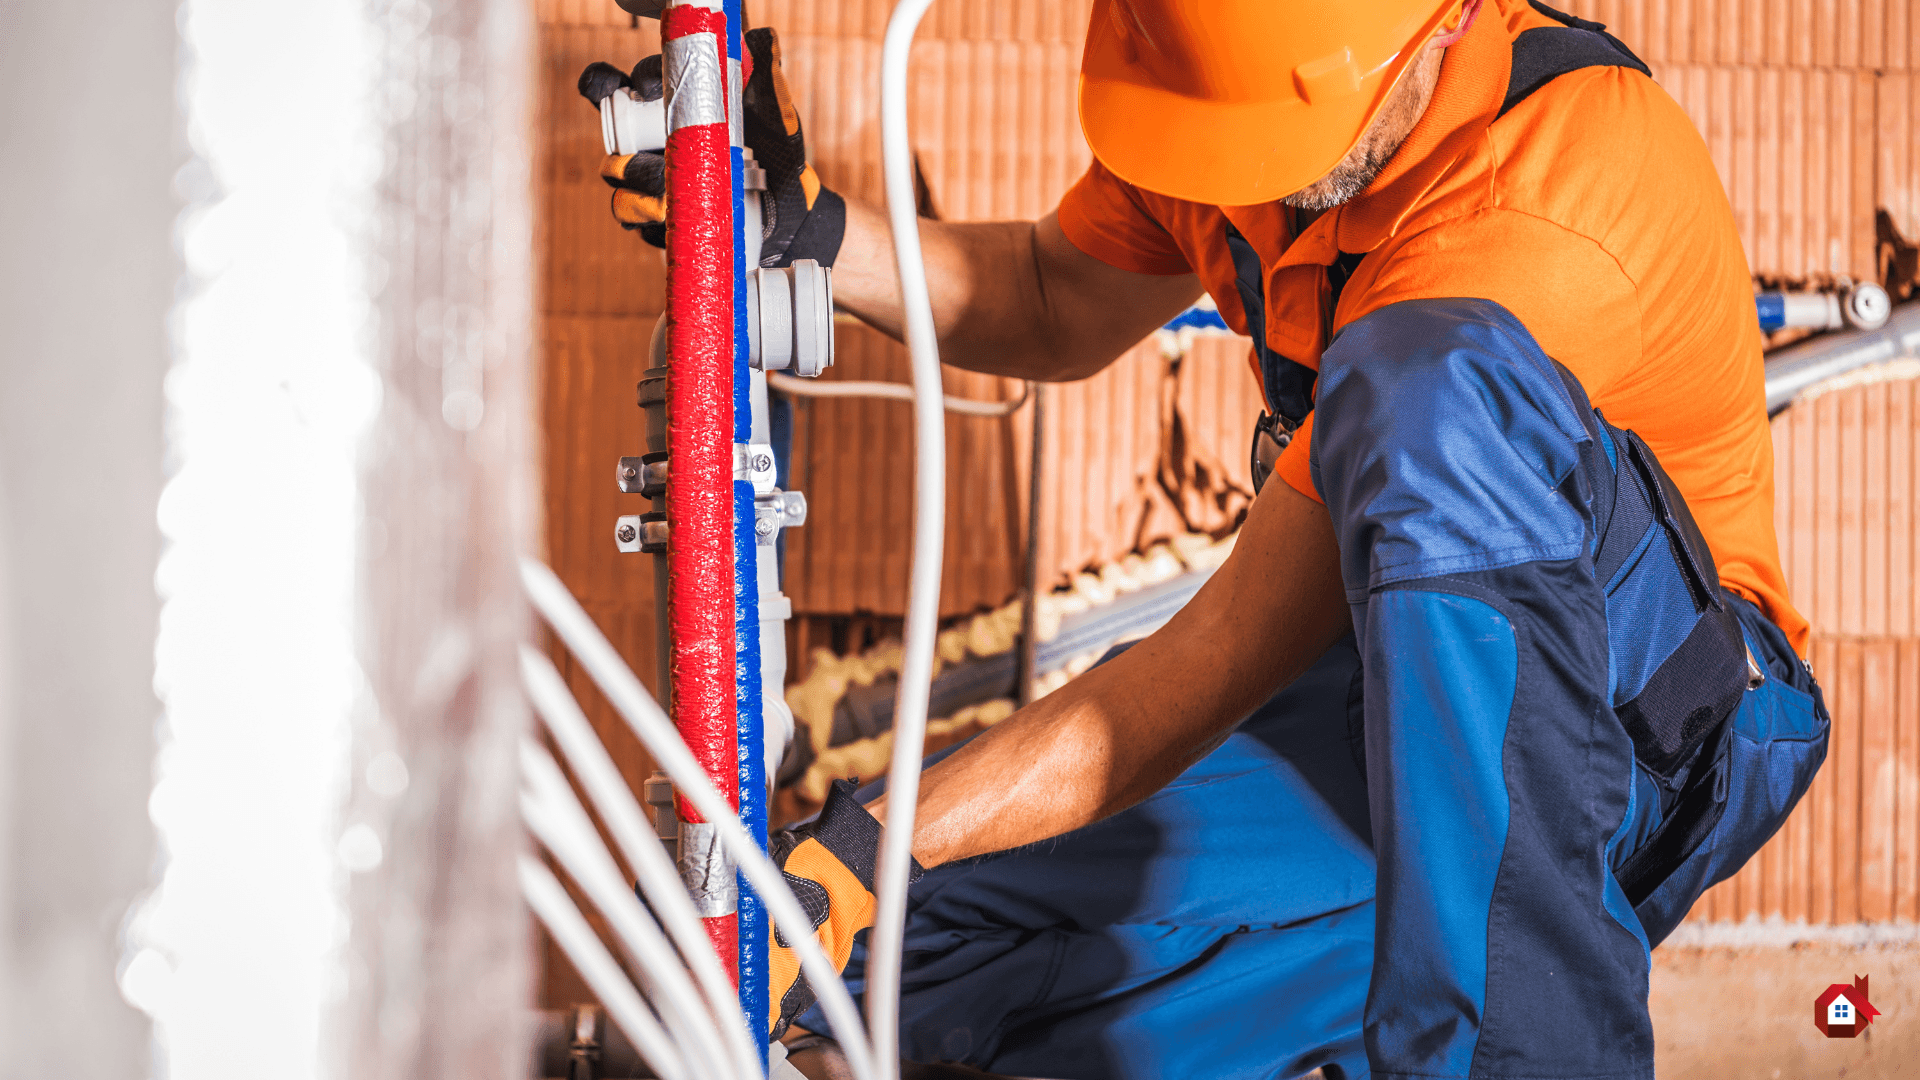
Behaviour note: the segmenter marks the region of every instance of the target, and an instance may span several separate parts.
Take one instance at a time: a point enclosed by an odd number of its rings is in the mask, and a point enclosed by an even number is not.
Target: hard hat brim
[[[1133,79],[1087,74],[1088,70],[1112,72],[1124,65],[1098,62],[1100,50],[1121,48],[1103,19],[1094,19],[1079,84],[1079,114],[1084,135],[1098,160],[1117,176],[1141,189],[1204,204],[1236,207],[1271,202],[1301,190],[1333,170],[1358,141],[1430,37],[1456,6],[1444,5],[1390,61],[1362,78],[1357,91],[1313,105],[1293,94],[1273,100],[1229,101],[1199,99]]]

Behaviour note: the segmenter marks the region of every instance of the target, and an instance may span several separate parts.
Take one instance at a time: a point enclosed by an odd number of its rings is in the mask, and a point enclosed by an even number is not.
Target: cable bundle
[[[882,116],[884,173],[911,361],[916,438],[915,525],[909,604],[889,789],[894,795],[878,861],[876,918],[869,951],[868,1028],[814,933],[815,928],[775,867],[694,758],[669,719],[551,569],[523,559],[522,579],[531,601],[702,819],[716,827],[723,847],[800,957],[801,967],[836,1035],[855,1080],[898,1080],[898,998],[911,839],[933,665],[944,536],[945,433],[938,347],[919,237],[906,120],[908,55],[913,35],[932,0],[902,0],[893,11],[882,52]],[[742,1017],[737,998],[674,867],[645,823],[646,817],[549,659],[531,648],[522,648],[522,672],[529,697],[639,881],[647,907],[626,887],[615,862],[551,756],[530,741],[523,746],[522,812],[530,829],[605,916],[641,980],[635,987],[552,873],[536,859],[522,859],[519,876],[529,904],[661,1080],[750,1079],[766,1075],[756,1044],[762,1017]]]
[[[645,906],[629,887],[552,756],[529,740],[521,749],[525,784],[520,805],[530,830],[605,917],[641,980],[637,987],[601,941],[553,874],[536,859],[524,858],[519,875],[529,904],[635,1047],[664,1080],[703,1080],[709,1076],[747,1080],[765,1075],[756,1043],[765,1030],[751,1031],[683,884],[637,801],[551,661],[530,646],[521,652],[522,677],[536,711],[636,877]],[[523,559],[522,579],[531,601],[686,799],[719,830],[720,841],[801,957],[802,967],[840,1041],[855,1080],[881,1080],[855,1004],[813,933],[813,926],[781,876],[692,757],[668,718],[560,580],[541,563]]]

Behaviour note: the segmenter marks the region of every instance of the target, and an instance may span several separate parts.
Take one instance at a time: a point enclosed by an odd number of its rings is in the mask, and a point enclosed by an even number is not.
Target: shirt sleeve
[[[1595,242],[1544,219],[1510,211],[1490,209],[1432,227],[1405,244],[1367,280],[1350,282],[1338,316],[1342,326],[1392,303],[1415,299],[1469,297],[1493,301],[1514,314],[1548,355],[1568,368],[1595,401],[1633,371],[1642,358],[1642,331],[1637,292],[1616,261]],[[1275,473],[1316,501],[1322,501],[1310,475],[1311,415],[1277,461]],[[1488,251],[1503,253],[1500,259],[1485,258]]]
[[[1593,240],[1543,218],[1492,207],[1425,230],[1400,248],[1349,310],[1344,300],[1337,324],[1344,325],[1389,304],[1413,299],[1466,297],[1498,303],[1517,318],[1547,355],[1569,369],[1596,402],[1643,364],[1643,330],[1637,290],[1616,259]]]
[[[1324,503],[1311,474],[1309,451],[1313,432],[1314,415],[1310,411],[1301,426],[1275,462],[1274,474],[1296,490],[1316,502]]]
[[[1136,273],[1167,276],[1191,273],[1193,268],[1169,231],[1147,210],[1143,193],[1110,172],[1096,160],[1063,197],[1057,210],[1058,220],[1068,239],[1081,251],[1116,268]]]

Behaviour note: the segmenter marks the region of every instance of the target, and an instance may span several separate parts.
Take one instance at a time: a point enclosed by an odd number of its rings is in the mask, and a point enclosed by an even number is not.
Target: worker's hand
[[[743,127],[747,145],[766,174],[766,189],[762,194],[762,267],[783,267],[798,259],[811,259],[830,267],[838,253],[845,228],[845,203],[839,195],[823,187],[807,159],[803,132],[782,68],[777,35],[768,27],[746,32],[746,81],[743,91]],[[602,176],[614,188],[613,213],[625,228],[639,231],[649,243],[664,247],[665,189],[664,156],[656,152],[609,156],[602,164]],[[628,74],[601,62],[588,67],[579,80],[580,93],[594,106],[617,89],[630,86],[645,100],[657,100],[664,90],[659,55],[644,59]]]
[[[755,28],[743,35],[750,65],[743,93],[745,141],[766,174],[766,190],[763,196],[763,238],[761,267],[781,267],[800,259],[810,259],[831,267],[839,251],[845,230],[846,208],[842,196],[823,187],[808,160],[802,128],[784,73],[777,34],[770,28]]]
[[[855,797],[853,785],[841,780],[832,786],[820,815],[810,824],[775,834],[770,841],[770,855],[783,872],[787,883],[814,924],[814,933],[837,969],[845,970],[855,935],[873,924],[876,904],[874,879],[882,826]],[[800,971],[799,956],[777,927],[769,960],[771,1000],[769,1040],[779,1040],[796,1017],[812,1005],[816,997]],[[917,861],[911,864],[910,880],[917,880],[923,872]]]
[[[639,231],[648,244],[664,248],[665,188],[664,155],[654,151],[626,155],[610,154],[603,161],[600,174],[613,189],[612,212],[623,228]],[[578,90],[596,109],[618,89],[633,88],[645,102],[663,97],[662,57],[657,54],[641,60],[629,74],[601,61],[588,66],[578,79]]]

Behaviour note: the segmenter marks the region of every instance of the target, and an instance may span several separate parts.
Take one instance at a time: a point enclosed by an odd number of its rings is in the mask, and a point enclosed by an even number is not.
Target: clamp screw
[[[777,527],[774,519],[770,516],[761,516],[756,519],[755,526],[756,536],[761,539],[770,538],[775,532]]]
[[[765,453],[755,454],[752,460],[752,467],[755,472],[766,472],[774,469],[774,462],[771,456]]]
[[[636,538],[638,534],[636,529],[631,524],[622,524],[617,531],[617,536],[620,542],[625,543],[632,543]]]
[[[625,466],[621,472],[622,478],[630,482],[636,480],[639,475],[638,469],[632,466]]]

